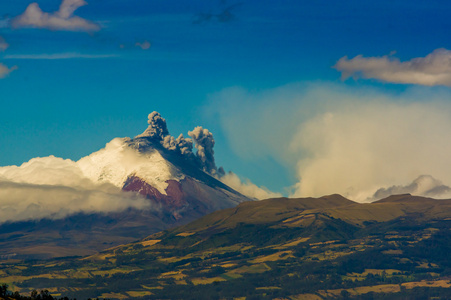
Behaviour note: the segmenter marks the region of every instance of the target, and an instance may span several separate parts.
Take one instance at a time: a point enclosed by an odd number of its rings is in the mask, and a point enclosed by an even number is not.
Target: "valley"
[[[346,298],[367,299],[421,299],[437,295],[442,298],[449,297],[451,282],[451,263],[449,256],[451,249],[451,201],[403,195],[394,196],[369,204],[355,203],[336,194],[319,198],[288,199],[284,198],[242,203],[236,207],[215,212],[186,225],[158,233],[138,241],[109,249],[87,257],[44,261],[3,260],[1,266],[1,280],[25,295],[35,289],[48,289],[52,295],[74,297],[81,299],[95,297],[121,299],[133,298],[160,299],[338,299]]]

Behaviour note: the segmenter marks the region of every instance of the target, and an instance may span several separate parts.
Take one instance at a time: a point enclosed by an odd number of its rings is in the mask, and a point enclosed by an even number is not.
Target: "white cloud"
[[[0,36],[0,52],[2,52],[6,50],[9,46],[8,42],[7,44],[3,37]]]
[[[5,59],[17,59],[40,60],[49,60],[70,59],[92,59],[111,58],[118,57],[118,55],[112,54],[91,54],[71,53],[55,53],[51,54],[25,54],[7,55],[2,58]]]
[[[232,172],[230,172],[219,178],[222,182],[235,190],[248,197],[253,198],[260,200],[271,198],[283,197],[280,193],[275,193],[271,191],[265,187],[259,187],[251,182],[249,179],[244,180],[244,182],[235,174]]]
[[[19,68],[16,66],[12,66],[14,67],[9,68],[3,64],[0,63],[0,79],[7,77],[10,73]]]
[[[100,30],[100,26],[95,23],[74,15],[73,14],[78,8],[88,4],[83,0],[63,0],[58,11],[51,13],[47,13],[42,11],[36,2],[30,4],[27,8],[24,13],[11,20],[11,24],[13,28],[31,27],[34,28],[43,28],[52,30],[75,31],[79,31],[92,32]]]
[[[109,183],[93,182],[85,176],[76,162],[50,156],[51,157],[35,158],[19,166],[0,167],[0,222],[26,220],[46,218],[62,218],[75,213],[104,213],[121,211],[129,208],[150,209],[150,202],[136,194],[124,192],[119,188]]]
[[[407,185],[397,185],[386,188],[382,188],[376,191],[371,200],[375,200],[385,198],[391,195],[396,194],[412,194],[422,196],[430,197],[451,198],[451,188],[445,185],[440,181],[429,175],[422,175],[417,178],[411,183]]]
[[[429,174],[442,181],[444,185],[451,185],[451,141],[448,137],[451,130],[451,105],[449,92],[439,93],[426,88],[413,88],[400,95],[393,95],[366,88],[350,90],[345,87],[321,83],[323,84],[290,85],[270,90],[254,93],[237,88],[225,90],[213,97],[209,112],[215,112],[234,151],[244,159],[273,158],[289,170],[297,174],[298,182],[294,188],[293,196],[320,196],[337,192],[356,201],[365,201],[373,196],[375,192],[381,188],[407,184],[420,175]]]
[[[350,77],[359,78],[359,77],[368,79],[372,78],[386,82],[410,84],[416,84],[428,86],[442,85],[447,86],[451,86],[451,51],[442,48],[435,50],[425,57],[414,58],[409,61],[402,62],[398,59],[391,56],[373,57],[365,57],[359,55],[351,59],[345,56],[340,59],[333,67],[342,73],[342,78],[346,79]]]
[[[137,47],[140,47],[142,50],[146,50],[150,49],[151,46],[150,42],[146,41],[141,42],[143,43],[139,42],[135,43],[136,48]]]

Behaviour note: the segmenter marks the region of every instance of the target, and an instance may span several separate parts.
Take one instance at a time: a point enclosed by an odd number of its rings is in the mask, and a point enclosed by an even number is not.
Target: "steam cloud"
[[[390,56],[376,57],[371,57],[367,58],[359,55],[351,59],[347,57],[342,57],[336,64],[334,68],[343,73],[341,78],[346,79],[352,76],[356,78],[362,77],[367,79],[372,78],[387,82],[413,84],[417,84],[429,86],[440,85],[451,86],[451,51],[442,48],[435,50],[425,57],[415,58],[409,61],[403,62],[396,58]]]
[[[31,27],[36,28],[43,28],[52,30],[75,31],[95,32],[100,30],[100,26],[92,22],[72,14],[80,7],[87,5],[87,3],[83,0],[63,0],[57,12],[51,13],[43,12],[36,2],[30,4],[26,9],[24,13],[12,19],[11,24],[13,28]]]
[[[400,95],[387,94],[374,89],[366,88],[351,90],[341,85],[321,84],[288,85],[254,94],[239,88],[227,89],[213,96],[208,113],[216,113],[234,152],[244,159],[271,158],[297,175],[297,181],[290,196],[303,197],[339,193],[353,200],[366,201],[383,196],[382,188],[395,193],[393,186],[406,186],[421,174],[428,174],[442,181],[444,186],[449,186],[451,182],[451,141],[448,137],[451,130],[451,103],[447,100],[451,96],[449,92],[418,87],[409,89]],[[448,197],[445,187],[433,190],[438,198]],[[412,192],[422,195],[431,195],[432,190],[418,188]]]

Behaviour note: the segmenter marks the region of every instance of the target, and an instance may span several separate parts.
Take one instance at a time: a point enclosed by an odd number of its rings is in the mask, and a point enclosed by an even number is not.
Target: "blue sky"
[[[237,117],[247,120],[242,126],[259,126],[254,121],[264,117],[264,108],[278,110],[278,100],[284,103],[281,113],[297,106],[297,99],[324,89],[331,91],[326,97],[344,98],[368,93],[390,98],[389,103],[423,103],[433,98],[442,103],[448,96],[447,83],[425,84],[383,77],[358,65],[344,62],[344,68],[360,78],[342,81],[340,72],[333,68],[342,57],[381,57],[388,54],[402,62],[418,57],[425,57],[440,48],[451,49],[451,41],[449,37],[451,2],[435,1],[265,1],[86,0],[88,4],[78,8],[72,14],[99,28],[92,30],[81,28],[69,29],[13,24],[32,2],[28,0],[0,1],[0,35],[9,46],[0,53],[0,63],[13,70],[1,80],[0,166],[18,165],[34,157],[51,155],[76,160],[102,147],[114,137],[134,136],[145,130],[147,114],[155,110],[166,118],[171,135],[186,134],[199,124],[209,129],[216,135],[216,163],[259,185],[263,185],[274,191],[290,194],[287,188],[300,181],[298,166],[307,149],[294,153],[267,151],[243,154],[240,149],[245,140],[226,123],[236,109]],[[278,124],[286,122],[285,131],[292,131],[290,138],[279,140],[271,130],[261,134],[281,148],[288,148],[300,125],[290,118],[280,118]],[[59,9],[62,0],[38,0],[38,5],[43,12],[53,13]],[[398,180],[398,184],[407,184],[417,176],[431,172],[419,168],[418,173]],[[226,97],[234,97],[231,88],[240,91],[244,105]],[[303,112],[312,116],[322,110],[307,104]],[[411,100],[410,95],[425,95],[422,99]],[[294,94],[292,102],[284,102],[284,95],[289,98]],[[280,88],[299,84],[300,88]],[[146,42],[151,47],[139,47]],[[260,142],[250,137],[249,142]],[[261,142],[258,147],[269,147]]]

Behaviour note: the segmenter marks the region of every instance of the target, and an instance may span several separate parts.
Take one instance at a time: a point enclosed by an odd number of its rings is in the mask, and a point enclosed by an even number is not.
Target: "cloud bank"
[[[451,141],[448,137],[451,130],[451,104],[448,100],[451,95],[447,92],[440,92],[429,89],[413,88],[400,95],[388,94],[377,90],[366,88],[351,90],[343,86],[324,83],[314,84],[290,85],[255,93],[239,88],[226,89],[212,97],[209,113],[215,113],[235,153],[244,159],[272,158],[297,175],[298,182],[293,188],[292,197],[321,196],[327,194],[338,193],[357,201],[373,200],[375,193],[382,188],[389,189],[393,186],[406,186],[421,175],[429,175],[442,181],[444,185],[451,185]],[[442,198],[451,196],[445,188],[435,195]],[[413,192],[428,196],[427,190],[418,189]]]
[[[19,166],[0,167],[0,222],[30,220],[46,218],[57,219],[76,213],[103,213],[123,211],[128,208],[150,209],[150,202],[136,194],[123,192],[117,187],[111,184],[103,182],[95,182],[85,177],[76,162],[51,156],[40,158],[35,158]]]
[[[416,84],[428,86],[442,85],[447,86],[451,86],[451,51],[442,48],[435,50],[425,57],[419,57],[403,62],[396,58],[391,56],[373,57],[365,57],[359,55],[351,59],[345,56],[340,59],[333,67],[342,73],[342,79],[346,79],[350,77],[381,80],[385,82],[409,84]]]
[[[63,0],[58,11],[51,13],[43,12],[36,2],[30,4],[26,9],[24,13],[11,20],[11,26],[14,28],[24,28],[22,27],[40,28],[58,31],[73,31],[94,32],[100,30],[100,26],[95,23],[74,15],[74,12],[80,7],[87,5],[87,2],[83,0]]]

